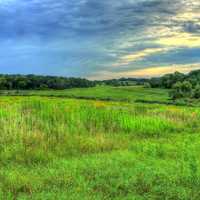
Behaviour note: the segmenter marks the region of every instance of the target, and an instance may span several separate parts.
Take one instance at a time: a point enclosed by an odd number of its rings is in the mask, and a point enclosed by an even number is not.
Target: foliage
[[[150,83],[146,82],[145,84],[144,82],[144,88],[151,88],[151,87]]]
[[[155,88],[156,87],[168,88],[168,89],[172,88],[175,83],[184,81],[185,79],[185,75],[179,72],[175,72],[174,74],[167,74],[159,78],[153,78],[149,80],[149,82],[151,86],[151,87]]]
[[[149,81],[150,84],[152,88],[163,88],[172,89],[172,91],[170,91],[170,95],[173,99],[186,98],[184,97],[196,98],[200,98],[199,92],[200,76],[200,70],[194,70],[196,71],[191,71],[191,72],[187,74],[183,74],[179,72],[175,72],[174,74],[168,74],[163,76],[159,78],[151,78]]]
[[[95,81],[96,85],[104,85],[117,87],[122,86],[128,86],[141,85],[145,85],[143,84],[148,82],[148,80],[147,79],[141,78],[121,78],[119,79],[115,79],[105,80],[99,81]]]
[[[80,88],[87,87],[91,87],[95,86],[95,83],[91,81],[85,79],[77,78],[53,77],[55,76],[46,76],[26,75],[0,75],[0,89],[3,90],[33,90],[42,89],[40,90],[49,89],[60,89],[75,88],[79,87]]]
[[[200,85],[199,84],[197,85],[196,86],[193,93],[193,97],[199,99],[200,97]]]
[[[192,84],[188,81],[183,81],[185,82],[180,83],[182,82],[178,82],[173,85],[172,90],[170,93],[173,99],[183,98],[184,97],[189,97],[189,99],[192,95]]]
[[[178,82],[189,81],[192,85],[193,89],[198,83],[199,85],[200,79],[200,70],[194,70],[187,74],[179,73],[181,72],[176,72],[173,74],[167,74],[159,78],[151,78],[149,81],[149,82],[153,88],[160,87],[164,88],[168,88],[168,89],[172,88],[174,84]]]

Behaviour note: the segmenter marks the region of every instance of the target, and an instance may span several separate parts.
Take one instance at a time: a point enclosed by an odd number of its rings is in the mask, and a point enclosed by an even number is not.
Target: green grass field
[[[166,90],[146,89],[137,87],[123,88],[98,87],[87,89],[74,89],[66,91],[55,91],[54,95],[59,97],[48,97],[48,91],[33,91],[35,96],[28,97],[24,96],[0,96],[0,199],[7,200],[100,200],[199,200],[200,193],[199,189],[200,183],[200,159],[199,155],[200,149],[200,108],[196,107],[141,103],[133,102],[138,99],[166,101],[168,98]],[[102,98],[109,97],[117,101],[111,101],[68,99],[67,95]]]
[[[0,91],[1,96],[2,95],[14,95],[21,96],[19,95],[28,96],[39,96],[58,97],[62,97],[88,99],[102,100],[119,101],[126,101],[131,102],[139,100],[155,101],[168,102],[169,100],[168,94],[168,90],[164,89],[156,89],[144,88],[141,86],[116,87],[106,86],[96,86],[98,87],[88,88],[76,88],[64,90],[60,90],[34,91]]]

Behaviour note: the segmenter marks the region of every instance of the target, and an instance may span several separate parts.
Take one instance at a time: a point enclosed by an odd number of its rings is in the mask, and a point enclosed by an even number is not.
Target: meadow
[[[0,95],[15,96],[33,96],[60,97],[70,98],[83,99],[96,100],[117,101],[124,101],[128,102],[141,101],[150,101],[169,102],[168,90],[164,89],[154,88],[153,89],[149,88],[145,88],[142,86],[113,87],[109,86],[96,86],[98,87],[82,88],[75,88],[63,90],[7,90],[9,91],[4,90],[0,91]]]
[[[88,89],[72,89],[68,91],[55,91],[55,96],[49,96],[48,91],[33,91],[33,96],[11,96],[0,96],[0,199],[5,200],[53,200],[57,199],[62,200],[149,200],[198,200],[200,195],[199,187],[200,183],[199,153],[200,149],[200,108],[196,107],[141,103],[134,101],[139,99],[167,101],[167,91],[134,87],[116,88],[115,93],[113,88],[105,87]],[[73,95],[79,97],[98,97],[94,100],[69,98],[64,95]],[[112,98],[115,100],[103,101],[97,98]],[[96,93],[91,91],[96,89]]]

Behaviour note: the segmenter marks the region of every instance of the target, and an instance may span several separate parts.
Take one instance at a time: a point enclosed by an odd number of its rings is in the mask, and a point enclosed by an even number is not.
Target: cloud
[[[1,0],[0,5],[0,40],[2,47],[7,51],[1,51],[1,57],[4,61],[0,63],[0,72],[25,73],[32,71],[35,73],[56,74],[70,76],[91,76],[106,71],[117,75],[125,73],[126,70],[135,71],[139,69],[145,69],[152,66],[171,65],[173,69],[178,64],[188,64],[196,62],[200,62],[200,58],[196,55],[199,51],[200,43],[200,0],[122,0],[118,1],[114,0],[72,0],[68,1],[64,0],[57,1],[53,0]],[[10,68],[5,68],[6,64]]]
[[[126,75],[126,76],[143,77],[155,77],[170,73],[172,73],[178,71],[183,73],[187,73],[188,72],[192,70],[190,69],[195,70],[200,69],[200,63],[193,63],[195,64],[175,65],[156,67],[151,67],[144,69],[136,70],[132,72],[128,72]]]
[[[162,66],[152,66],[148,68],[122,72],[119,73],[117,72],[101,71],[101,72],[97,74],[92,74],[94,75],[87,77],[92,80],[105,79],[116,78],[127,77],[131,77],[148,78],[161,76],[165,74],[172,73],[178,71],[182,73],[187,73],[191,71],[191,69],[194,70],[199,70],[200,68],[200,63],[194,63],[192,64],[178,65]]]
[[[127,65],[133,62],[141,60],[149,56],[159,53],[164,53],[170,50],[169,48],[149,48],[133,53],[130,52],[128,55],[125,55],[121,57],[120,58],[118,62],[112,64],[113,67],[117,67]]]
[[[164,46],[177,47],[187,47],[189,48],[200,47],[200,36],[198,35],[196,35],[188,33],[179,33],[169,37],[160,38],[155,42],[157,43]]]

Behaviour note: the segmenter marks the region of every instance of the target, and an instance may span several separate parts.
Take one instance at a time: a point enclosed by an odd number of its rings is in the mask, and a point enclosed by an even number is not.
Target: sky
[[[147,77],[158,76],[176,71],[187,73],[188,71],[200,69],[200,0],[57,0],[0,0],[0,73],[13,74],[32,74],[83,77],[90,79],[106,79],[124,77]]]

